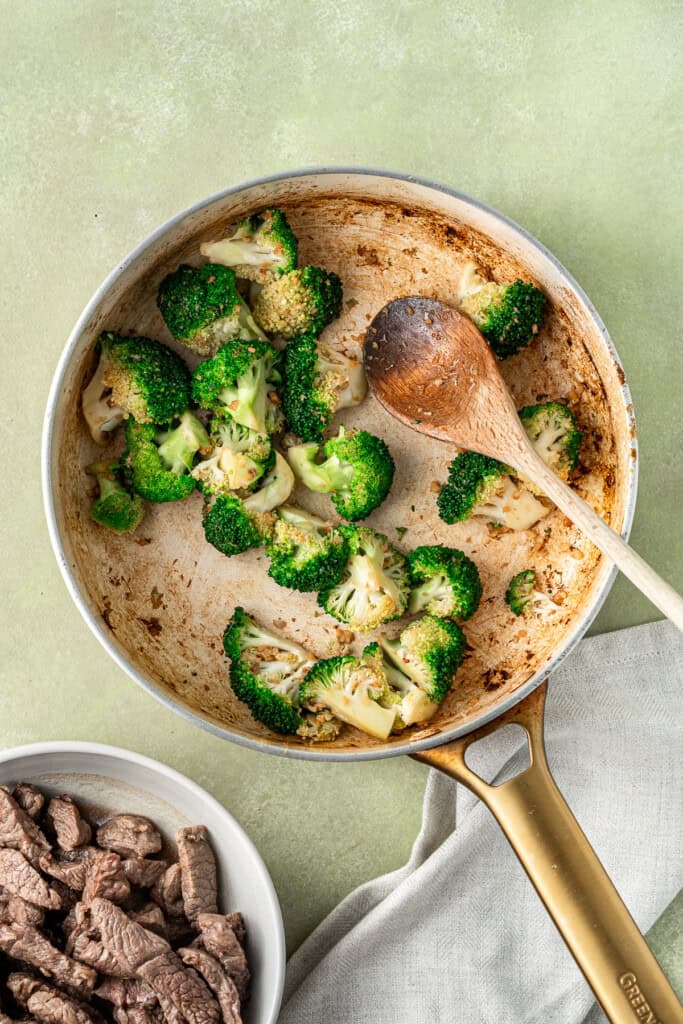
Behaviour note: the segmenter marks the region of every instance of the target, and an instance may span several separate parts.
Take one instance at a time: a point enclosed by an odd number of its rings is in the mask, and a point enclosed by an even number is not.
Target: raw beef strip
[[[16,972],[8,975],[7,986],[18,1004],[28,1011],[30,1015],[43,1024],[93,1024],[95,1019],[85,1006],[54,987],[24,973]]]
[[[105,849],[112,850],[126,857],[137,856],[142,858],[161,851],[162,841],[160,833],[150,821],[142,816],[130,814],[120,814],[110,819],[97,829],[96,841],[99,846]]]
[[[92,968],[76,962],[51,944],[45,935],[30,925],[0,925],[0,951],[13,958],[24,962],[36,968],[62,986],[71,989],[82,997],[89,998],[96,984],[96,973]]]
[[[151,985],[156,994],[165,1017],[170,1022],[184,1021],[188,1024],[217,1024],[220,1020],[220,1009],[204,982],[193,970],[184,967],[179,957],[174,952],[170,951],[151,960],[147,961],[138,968],[138,975]]]
[[[0,848],[0,886],[3,890],[37,906],[52,910],[60,909],[61,901],[59,897],[38,872],[29,862],[22,853],[15,849],[5,848]]]
[[[72,799],[67,796],[50,799],[45,817],[45,821],[54,831],[58,845],[61,849],[71,851],[91,841],[92,831],[89,825],[82,817],[78,808]]]
[[[45,802],[45,798],[41,791],[34,785],[27,783],[19,783],[14,788],[12,795],[17,804],[22,808],[29,817],[35,820],[39,817],[43,809]]]
[[[244,950],[236,935],[234,928],[226,916],[214,914],[201,914],[196,921],[200,931],[199,942],[210,954],[216,958],[235,984],[243,1003],[248,990],[250,974]]]
[[[204,913],[213,914],[217,913],[217,884],[215,859],[209,843],[207,830],[203,825],[178,829],[177,842],[179,861],[181,869],[181,884],[185,916],[192,922],[196,921],[198,915]]]
[[[177,951],[179,956],[186,965],[194,968],[202,977],[217,999],[222,1013],[224,1024],[242,1024],[240,996],[234,983],[221,966],[218,961],[203,949],[196,947],[182,948]]]

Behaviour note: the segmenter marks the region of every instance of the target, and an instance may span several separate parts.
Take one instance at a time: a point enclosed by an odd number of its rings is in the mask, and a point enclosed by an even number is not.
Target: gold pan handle
[[[458,740],[415,755],[416,759],[440,770],[465,785],[480,798],[493,813],[610,1021],[614,1024],[682,1024],[683,1008],[611,881],[560,792],[548,767],[543,736],[546,683],[519,704],[496,720]],[[469,769],[464,760],[467,748],[486,735],[508,724],[519,724],[527,733],[531,765],[511,780],[492,787]]]

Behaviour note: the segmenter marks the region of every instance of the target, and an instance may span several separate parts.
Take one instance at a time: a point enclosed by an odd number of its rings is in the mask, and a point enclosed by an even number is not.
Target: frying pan
[[[435,493],[454,452],[397,423],[372,398],[342,417],[348,426],[361,425],[387,439],[398,467],[390,499],[366,521],[404,549],[423,543],[443,543],[463,549],[477,561],[485,588],[481,608],[465,626],[470,649],[451,694],[428,725],[381,742],[347,727],[333,744],[309,746],[295,738],[278,738],[256,723],[229,690],[220,635],[236,603],[323,657],[347,648],[346,632],[316,608],[315,596],[284,591],[269,579],[261,550],[226,559],[204,542],[200,495],[178,504],[154,506],[134,538],[114,536],[91,523],[84,466],[102,453],[89,438],[79,412],[79,394],[95,366],[94,342],[103,328],[147,334],[173,345],[155,306],[158,282],[181,262],[198,262],[199,241],[220,237],[232,223],[266,205],[284,207],[300,242],[300,260],[338,272],[344,283],[344,312],[326,331],[326,340],[348,352],[359,352],[368,322],[386,302],[401,295],[424,294],[456,302],[460,271],[473,259],[499,280],[531,279],[549,296],[551,312],[535,344],[502,364],[505,377],[519,406],[555,398],[571,404],[586,434],[576,488],[613,527],[627,537],[632,520],[637,480],[637,446],[632,406],[623,370],[605,328],[587,297],[554,257],[522,229],[488,207],[446,187],[388,172],[334,168],[280,174],[227,189],[185,211],[157,230],[112,272],[86,307],[67,343],[52,385],[44,427],[42,465],[45,506],[52,543],[66,584],[88,625],[116,661],[137,682],[168,707],[224,738],[276,754],[319,760],[363,760],[409,753],[447,773],[477,793],[494,813],[609,1017],[631,1023],[646,1003],[654,1020],[679,1020],[676,998],[554,783],[545,758],[542,733],[545,680],[591,624],[614,578],[614,569],[557,509],[527,533],[500,532],[474,521],[447,527],[435,514]],[[465,764],[465,748],[485,734],[513,721],[527,731],[531,762],[526,771],[495,789],[482,781]],[[552,622],[515,620],[503,601],[507,579],[531,565],[563,604]],[[330,517],[332,509],[324,495],[294,494],[312,512]],[[368,637],[349,646],[358,651]]]

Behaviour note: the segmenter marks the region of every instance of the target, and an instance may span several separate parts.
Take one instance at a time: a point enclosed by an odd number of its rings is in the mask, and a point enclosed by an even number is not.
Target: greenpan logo
[[[640,1019],[644,1024],[663,1024],[652,1011],[637,983],[636,975],[631,972],[625,972],[619,979],[619,983],[630,1003],[636,1017]]]

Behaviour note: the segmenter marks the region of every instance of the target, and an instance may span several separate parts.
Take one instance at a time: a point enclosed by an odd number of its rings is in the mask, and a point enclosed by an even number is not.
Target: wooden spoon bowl
[[[677,627],[683,632],[683,599],[594,512],[592,508],[548,468],[533,447],[518,416],[509,391],[499,371],[497,361],[484,337],[467,317],[438,300],[412,296],[394,300],[380,310],[365,333],[364,354],[368,382],[381,404],[401,421],[422,433],[502,461],[531,481],[564,512]]]

